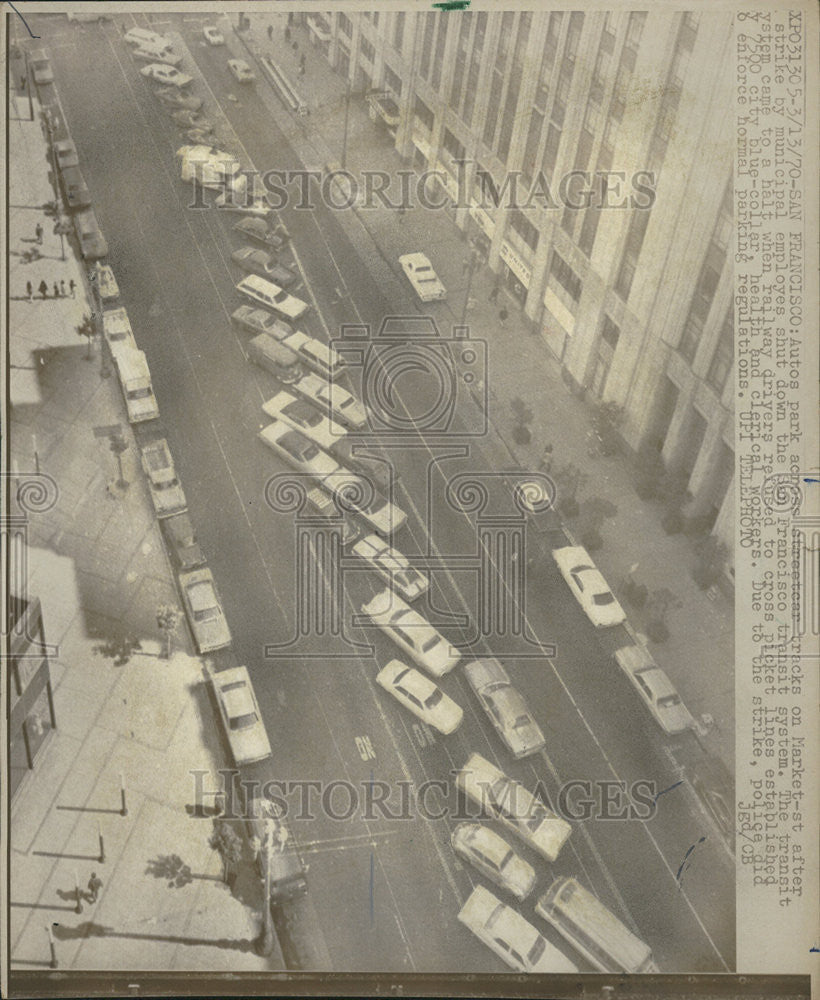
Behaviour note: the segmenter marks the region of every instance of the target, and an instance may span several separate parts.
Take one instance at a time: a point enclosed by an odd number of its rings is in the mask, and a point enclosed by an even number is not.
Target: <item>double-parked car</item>
[[[567,546],[553,550],[552,554],[562,575],[576,599],[592,623],[597,627],[608,627],[618,625],[625,621],[625,613],[608,586],[603,576],[595,566],[586,550],[580,546]]]
[[[363,604],[361,610],[371,624],[382,629],[397,645],[411,656],[413,660],[435,677],[441,677],[453,669],[461,661],[461,654],[419,613],[414,610],[392,591],[385,589]]]
[[[469,662],[463,670],[466,678],[500,737],[517,760],[536,753],[547,746],[544,734],[530,713],[523,696],[512,685],[506,672],[497,659],[486,658]]]

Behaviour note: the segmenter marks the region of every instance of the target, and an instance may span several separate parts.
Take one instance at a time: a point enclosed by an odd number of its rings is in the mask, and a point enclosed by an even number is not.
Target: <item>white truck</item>
[[[229,153],[207,145],[186,145],[177,150],[176,156],[180,163],[181,177],[183,181],[199,184],[200,186],[225,193],[229,191],[236,197],[244,193],[247,186],[247,176],[242,172],[239,160]]]

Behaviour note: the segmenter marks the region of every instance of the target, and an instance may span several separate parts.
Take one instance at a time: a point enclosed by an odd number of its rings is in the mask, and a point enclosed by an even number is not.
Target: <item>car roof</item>
[[[217,600],[213,580],[209,578],[200,579],[188,585],[187,590],[190,603],[194,611],[208,610],[214,607]]]
[[[503,667],[497,659],[490,657],[475,660],[467,664],[464,669],[466,675],[472,686],[477,689],[491,683],[504,682],[509,683],[510,679]]]
[[[463,836],[466,843],[479,849],[495,863],[500,865],[511,849],[510,845],[499,835],[491,829],[479,823],[474,824],[464,824],[469,827]]]
[[[429,696],[435,692],[436,686],[433,682],[419,671],[412,668],[407,668],[407,672],[402,677],[400,682],[402,687],[413,694],[422,701],[426,700]]]

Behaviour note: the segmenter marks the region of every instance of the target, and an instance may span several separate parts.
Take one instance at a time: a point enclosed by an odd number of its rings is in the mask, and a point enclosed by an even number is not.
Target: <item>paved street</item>
[[[539,545],[526,587],[526,634],[489,638],[460,623],[479,600],[476,568],[447,568],[477,550],[477,516],[457,510],[444,491],[456,473],[480,480],[499,470],[513,471],[515,457],[493,432],[477,444],[455,432],[451,446],[417,434],[385,447],[398,479],[394,500],[409,516],[394,542],[407,555],[441,557],[430,594],[418,606],[454,644],[470,644],[465,656],[499,655],[548,736],[546,753],[515,763],[501,745],[458,668],[441,686],[465,711],[464,724],[452,737],[435,737],[374,685],[375,672],[398,652],[386,637],[354,626],[351,615],[381,587],[375,577],[343,561],[345,635],[374,649],[345,649],[341,638],[302,636],[293,515],[272,512],[264,497],[267,481],[288,468],[255,437],[265,420],[260,406],[280,388],[276,380],[245,360],[246,334],[231,324],[230,313],[242,302],[233,287],[240,276],[229,255],[241,243],[230,229],[236,217],[217,210],[190,210],[192,188],[180,180],[173,153],[184,142],[130,56],[118,25],[87,26],[82,37],[62,21],[50,30],[49,45],[62,103],[138,344],[148,357],[162,421],[201,544],[217,581],[233,636],[233,654],[251,673],[274,752],[272,759],[248,769],[248,778],[367,784],[446,781],[475,750],[531,789],[540,781],[552,797],[566,781],[653,782],[658,793],[676,785],[675,744],[686,754],[701,752],[693,735],[665,739],[612,665],[608,640],[590,625],[564,583],[547,549],[564,543],[559,533]],[[336,819],[318,807],[313,819],[293,819],[293,830],[310,862],[310,889],[335,970],[502,971],[504,966],[457,922],[456,913],[479,878],[459,863],[448,844],[454,819]],[[727,971],[734,963],[734,862],[684,786],[661,797],[652,820],[574,822],[572,837],[555,865],[538,863],[540,892],[558,875],[577,875],[650,944],[661,970]],[[293,239],[284,261],[301,273],[294,292],[315,307],[301,328],[324,341],[344,322],[379,324],[381,316],[420,313],[408,287],[384,260],[362,251],[364,237],[356,217],[319,206],[311,213],[287,207],[280,215]],[[225,66],[226,52],[200,43],[202,19],[181,16],[156,28],[171,33],[195,75],[194,89],[247,165],[285,170],[303,167],[311,145],[262,82],[240,94]],[[403,405],[415,411],[435,389],[423,377],[411,376],[400,384]],[[431,306],[444,337],[460,316],[456,299]],[[453,430],[470,430],[479,417],[468,397]],[[449,288],[458,283],[458,260],[441,268]],[[697,861],[679,873],[688,851],[697,843]],[[555,645],[555,656],[537,655],[537,642]],[[425,223],[408,218],[409,231],[422,236]],[[490,409],[493,422],[506,424],[509,414]],[[263,651],[272,644],[282,651],[266,658]],[[531,900],[521,908],[534,922]],[[506,363],[494,350],[490,365]]]

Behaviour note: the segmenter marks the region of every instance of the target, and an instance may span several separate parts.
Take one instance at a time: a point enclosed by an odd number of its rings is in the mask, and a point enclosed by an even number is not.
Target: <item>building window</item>
[[[434,113],[424,101],[417,95],[415,101],[414,110],[415,116],[429,132],[432,132],[434,123]]]
[[[616,349],[620,334],[620,328],[611,320],[609,316],[605,315],[603,322],[601,334],[602,340],[611,347],[613,351]]]
[[[488,16],[486,12],[477,12],[475,16],[475,29],[472,47],[472,55],[467,84],[465,91],[462,117],[467,127],[471,125],[479,79],[480,70]]]
[[[405,13],[403,12],[396,13],[393,28],[393,45],[396,50],[401,51],[403,43],[405,19]]]
[[[454,71],[450,96],[450,105],[455,111],[460,105],[462,89],[469,45],[469,38],[472,20],[470,14],[462,15],[456,53]]]
[[[524,241],[534,254],[537,248],[539,236],[539,231],[519,209],[513,209],[510,214],[510,224],[512,228]]]
[[[512,64],[498,142],[497,154],[502,163],[507,161],[513,131],[517,118],[517,108],[521,82],[524,69],[524,56],[531,27],[531,12],[524,12],[520,13]]]
[[[494,138],[497,130],[501,95],[503,84],[503,76],[494,68],[490,89],[483,132],[483,140],[486,147],[493,148]]]
[[[503,73],[508,58],[513,21],[515,16],[513,12],[505,12],[502,17],[496,54],[495,68]]]
[[[582,29],[584,20],[584,14],[579,12],[574,12],[570,15],[570,19],[564,51],[564,59],[573,64],[576,58]]]
[[[621,263],[615,285],[616,291],[626,301],[629,296],[643,242],[648,224],[650,214],[649,210],[635,210],[631,219]]]
[[[385,72],[384,81],[384,86],[395,98],[399,98],[401,94],[401,78],[386,62],[384,68]]]
[[[550,269],[550,275],[569,296],[574,303],[579,303],[582,290],[582,283],[580,279],[561,256],[557,252],[553,251]]]
[[[543,160],[543,169],[546,175],[551,178],[557,162],[562,133],[560,128],[552,124],[549,125]]]
[[[627,28],[625,46],[636,53],[638,49],[647,16],[647,12],[634,12],[630,13]]]
[[[349,40],[352,36],[353,30],[352,22],[348,16],[343,13],[339,13],[339,26],[341,33],[345,35]]]
[[[438,92],[440,86],[442,69],[444,63],[444,59],[447,31],[452,19],[440,13],[436,15],[437,21],[437,32],[435,54],[432,70],[431,86]]]
[[[421,16],[425,18],[424,36],[422,46],[421,59],[419,69],[420,74],[425,80],[429,80],[429,73],[431,60],[434,48],[434,35],[436,27],[436,22],[437,14],[429,12]]]
[[[734,356],[734,326],[733,307],[729,307],[707,375],[707,381],[720,395],[726,384],[728,376],[732,368]]]
[[[375,50],[373,44],[368,40],[362,37],[361,44],[361,53],[365,60],[372,65],[375,57]]]
[[[710,242],[695,289],[678,348],[679,353],[691,366],[695,357],[718,284],[725,260],[725,252]]]
[[[540,142],[544,119],[543,113],[534,107],[531,113],[523,161],[523,173],[529,184],[535,175],[537,159],[537,154]]]
[[[465,147],[450,130],[449,128],[444,128],[443,147],[453,160],[461,160],[465,159]]]

